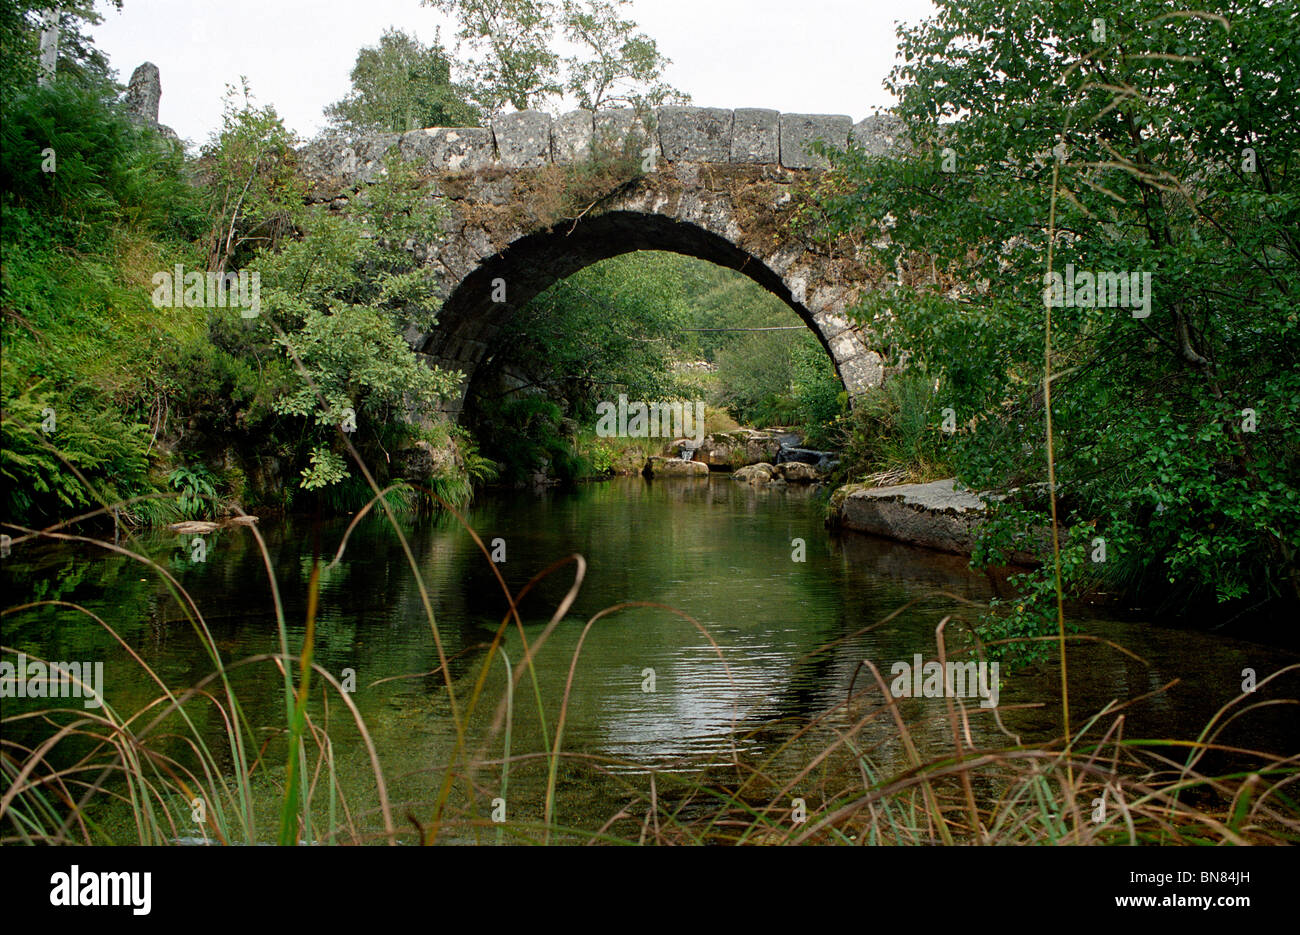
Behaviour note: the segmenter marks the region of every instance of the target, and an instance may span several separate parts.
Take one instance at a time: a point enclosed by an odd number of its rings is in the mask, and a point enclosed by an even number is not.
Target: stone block
[[[733,111],[724,109],[672,106],[664,106],[657,110],[659,140],[663,157],[670,162],[686,161],[695,162],[728,162],[731,154]]]
[[[750,108],[743,108],[734,110],[734,117],[730,157],[730,162],[740,164],[777,164],[780,156],[780,113],[774,110]]]
[[[780,124],[780,160],[783,167],[799,169],[824,168],[828,165],[825,159],[813,155],[807,147],[815,140],[822,140],[831,145],[842,148],[846,146],[853,124],[851,117],[840,115],[782,114]]]
[[[594,138],[593,145],[606,152],[623,153],[629,136],[640,136],[647,141],[637,140],[635,148],[638,152],[649,143],[644,128],[632,108],[597,111],[594,116]]]
[[[538,167],[550,161],[552,120],[548,114],[531,110],[495,116],[491,122],[499,163],[506,168]]]
[[[855,125],[852,131],[852,139],[870,155],[877,156],[886,154],[895,149],[908,147],[908,142],[903,121],[899,117],[887,114],[878,114],[866,118]]]
[[[586,110],[576,110],[562,115],[556,119],[552,129],[552,159],[557,164],[571,164],[581,162],[587,159],[591,151],[594,122],[593,112]]]
[[[402,135],[399,145],[403,159],[413,160],[429,170],[471,171],[487,167],[494,163],[495,157],[491,128],[429,128],[409,132]]]

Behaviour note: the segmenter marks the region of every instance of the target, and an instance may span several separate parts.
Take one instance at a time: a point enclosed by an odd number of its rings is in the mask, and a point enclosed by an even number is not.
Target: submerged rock
[[[214,531],[218,528],[220,524],[216,522],[206,521],[184,521],[176,523],[170,524],[167,529],[183,534],[206,534]]]
[[[258,516],[246,515],[229,516],[219,522],[190,520],[170,524],[167,528],[180,534],[187,535],[201,535],[213,532],[219,528],[234,526],[254,526],[259,520]]]

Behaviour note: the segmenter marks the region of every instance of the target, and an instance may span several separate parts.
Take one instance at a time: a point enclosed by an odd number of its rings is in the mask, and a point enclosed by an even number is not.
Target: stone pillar
[[[130,80],[126,96],[126,106],[131,119],[135,122],[151,126],[157,126],[158,122],[161,88],[159,70],[153,63],[145,62],[135,69]]]

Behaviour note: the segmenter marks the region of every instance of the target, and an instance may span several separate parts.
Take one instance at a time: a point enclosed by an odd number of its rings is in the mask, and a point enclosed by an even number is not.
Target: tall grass
[[[844,419],[841,434],[842,465],[839,474],[848,482],[872,481],[881,484],[918,483],[953,476],[950,454],[951,437],[942,431],[943,419],[932,379],[917,371],[905,371],[870,390],[857,400],[851,413]]]

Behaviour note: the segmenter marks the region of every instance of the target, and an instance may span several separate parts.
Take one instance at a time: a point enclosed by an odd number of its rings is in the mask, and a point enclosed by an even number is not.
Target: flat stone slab
[[[843,527],[949,552],[968,554],[974,546],[974,532],[987,513],[983,502],[971,492],[955,490],[953,478],[922,484],[910,484],[876,488],[853,486],[842,489],[838,513]]]
[[[841,527],[947,552],[966,555],[973,551],[979,528],[987,518],[987,508],[978,495],[966,490],[957,490],[951,478],[921,484],[908,484],[874,488],[861,485],[849,485],[836,491],[832,498],[832,508]],[[1041,534],[1032,551],[1016,551],[1011,560],[1018,564],[1036,564],[1043,554],[1044,542]],[[1046,548],[1050,549],[1050,539],[1046,539]]]

